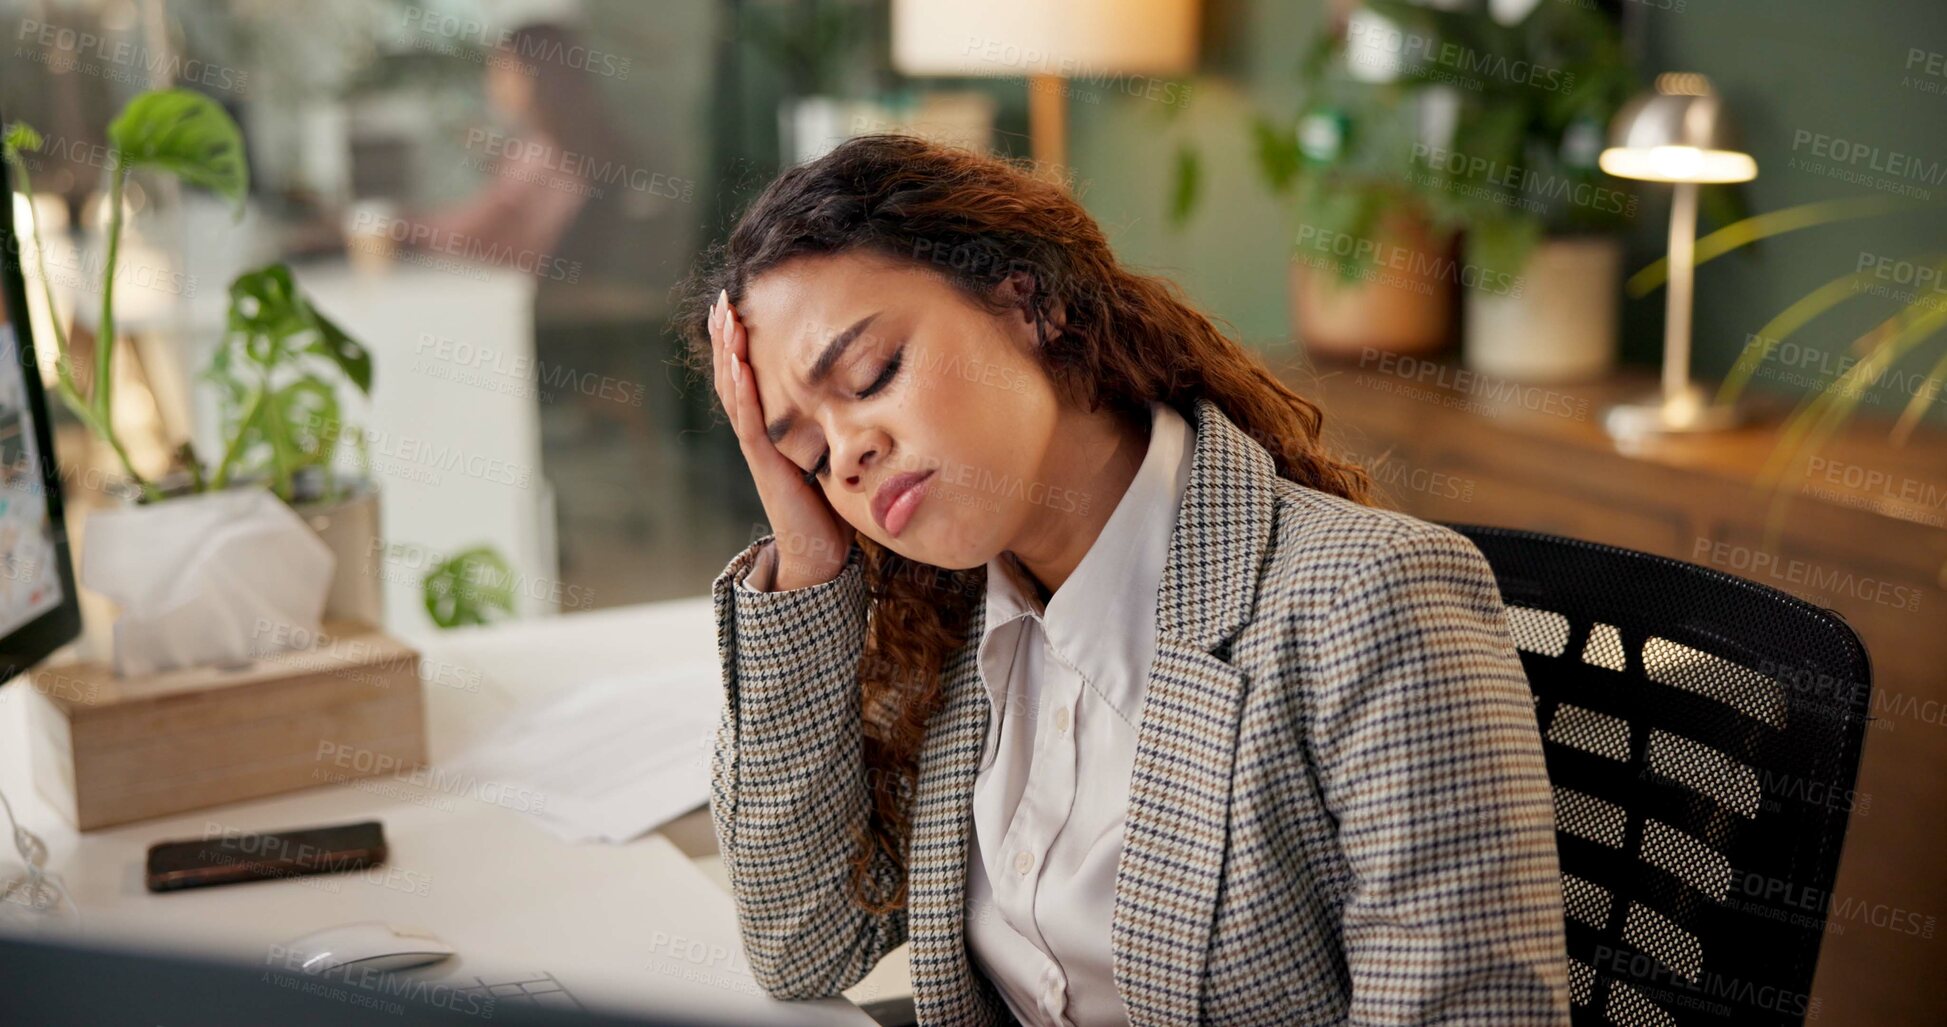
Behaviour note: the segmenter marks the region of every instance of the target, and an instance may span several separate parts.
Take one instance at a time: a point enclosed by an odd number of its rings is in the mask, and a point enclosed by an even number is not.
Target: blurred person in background
[[[557,57],[577,47],[573,33],[560,26],[538,23],[520,27],[488,53],[483,85],[488,109],[496,123],[469,133],[470,159],[487,167],[490,179],[474,194],[452,204],[411,216],[410,220],[432,232],[414,236],[440,248],[457,235],[469,253],[491,254],[494,261],[532,271],[537,258],[556,257],[582,261],[603,255],[601,250],[587,251],[599,235],[594,226],[640,193],[627,188],[626,170],[633,165],[629,145],[611,121],[596,76]],[[565,238],[573,228],[581,238],[576,253],[563,253]],[[543,268],[535,272],[544,277],[557,272]]]
[[[477,193],[448,206],[409,216],[416,240],[438,252],[484,259],[534,276],[535,369],[543,437],[543,460],[551,481],[563,487],[556,513],[564,574],[594,574],[619,544],[641,549],[670,517],[651,497],[614,488],[615,480],[668,478],[671,431],[651,420],[658,410],[648,397],[670,352],[660,329],[666,318],[669,254],[689,242],[673,215],[688,198],[686,184],[649,167],[611,116],[600,54],[563,26],[533,22],[506,35],[487,54],[483,91],[494,123],[468,131],[469,160],[488,163],[490,178]],[[628,583],[601,578],[600,590],[623,595]]]

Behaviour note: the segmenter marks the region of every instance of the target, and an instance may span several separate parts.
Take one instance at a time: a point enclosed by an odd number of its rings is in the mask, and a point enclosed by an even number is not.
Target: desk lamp
[[[1655,91],[1632,98],[1617,114],[1610,127],[1610,146],[1598,157],[1601,169],[1616,177],[1674,183],[1669,236],[1666,321],[1660,395],[1642,401],[1614,406],[1606,413],[1605,426],[1613,437],[1633,438],[1647,434],[1714,431],[1730,427],[1739,420],[1735,408],[1713,403],[1691,379],[1691,340],[1698,184],[1748,181],[1758,173],[1754,158],[1738,148],[1722,103],[1702,74],[1666,73],[1657,78]]]

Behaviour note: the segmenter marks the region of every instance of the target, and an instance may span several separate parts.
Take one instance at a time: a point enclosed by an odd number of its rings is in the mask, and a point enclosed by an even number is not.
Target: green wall
[[[1815,164],[1873,175],[1888,184],[1918,193],[1904,213],[1784,235],[1699,268],[1696,331],[1699,372],[1716,378],[1731,366],[1746,337],[1795,300],[1858,267],[1863,254],[1897,260],[1947,255],[1947,75],[1905,69],[1911,48],[1947,59],[1947,5],[1935,0],[1891,0],[1846,4],[1790,0],[1717,2],[1690,1],[1682,13],[1646,12],[1641,29],[1647,68],[1699,70],[1709,76],[1731,104],[1761,173],[1746,189],[1752,211],[1762,213],[1822,200],[1874,196],[1898,198],[1895,192],[1818,173]],[[1892,298],[1862,293],[1808,326],[1802,335],[1805,356],[1779,364],[1817,381],[1830,381],[1857,336],[1896,313],[1904,304]],[[1900,373],[1866,395],[1873,405],[1898,409],[1947,351],[1947,335],[1941,335],[1896,367]],[[1629,352],[1650,358],[1660,343],[1661,293],[1626,307]],[[1667,203],[1649,204],[1631,239],[1632,267],[1660,254]],[[1838,140],[1877,149],[1846,163],[1828,158]],[[1804,391],[1781,377],[1760,381],[1776,392]],[[1898,173],[1874,172],[1872,164],[1893,170],[1895,153],[1912,158]],[[1930,295],[1947,306],[1947,287]]]
[[[1070,103],[1070,153],[1082,201],[1107,231],[1123,261],[1177,279],[1205,311],[1228,323],[1241,339],[1271,354],[1292,354],[1289,306],[1289,242],[1297,226],[1289,209],[1266,187],[1253,161],[1249,128],[1253,112],[1294,117],[1298,108],[1297,75],[1299,56],[1324,19],[1316,3],[1214,0],[1204,6],[1203,63],[1188,100],[1172,113],[1165,104],[1101,88],[1096,102]],[[1203,160],[1203,186],[1193,217],[1181,228],[1172,227],[1168,214],[1176,152],[1186,142],[1198,148]]]

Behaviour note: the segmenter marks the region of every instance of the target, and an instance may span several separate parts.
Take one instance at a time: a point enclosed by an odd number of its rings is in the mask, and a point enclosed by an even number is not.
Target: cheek
[[[956,434],[978,440],[998,434],[1019,435],[1053,399],[1052,390],[1037,366],[1023,363],[1004,351],[1005,341],[995,340],[983,344],[941,348],[923,355],[907,400],[920,415],[940,425],[954,427]]]
[[[990,396],[960,412],[960,419],[951,423],[960,426],[942,439],[942,487],[953,492],[954,509],[1000,531],[1020,519],[1023,501],[1042,473],[1041,466],[1052,440],[1052,413],[1018,397],[997,398]]]
[[[870,508],[871,496],[847,488],[833,487],[828,480],[821,484],[823,494],[835,512],[855,529],[876,539],[877,527],[871,519]]]

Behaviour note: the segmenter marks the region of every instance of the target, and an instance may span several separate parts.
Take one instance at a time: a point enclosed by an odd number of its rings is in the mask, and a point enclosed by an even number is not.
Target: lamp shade
[[[897,71],[910,76],[1010,77],[1044,75],[1081,78],[1101,74],[1177,75],[1193,70],[1197,47],[1196,0],[894,0],[892,7],[892,60]]]
[[[1714,183],[1747,181],[1757,176],[1756,160],[1741,150],[1721,98],[1710,91],[1699,76],[1665,76],[1656,92],[1638,95],[1624,105],[1611,122],[1610,145],[1599,157],[1600,168],[1616,177],[1669,182]]]

